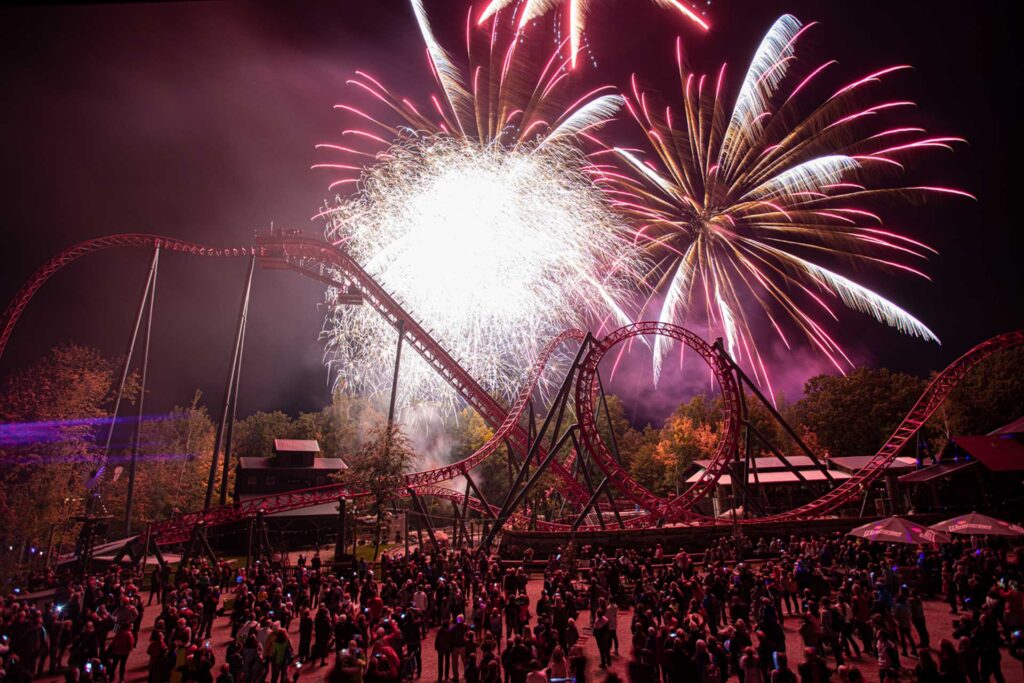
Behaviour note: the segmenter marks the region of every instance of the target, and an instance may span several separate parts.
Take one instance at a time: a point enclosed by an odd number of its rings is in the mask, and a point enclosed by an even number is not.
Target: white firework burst
[[[588,174],[586,160],[573,145],[556,143],[511,148],[451,136],[406,134],[362,172],[357,193],[328,207],[327,239],[345,248],[380,283],[495,397],[510,398],[545,342],[567,327],[628,322],[629,316],[619,305],[642,270],[641,258],[625,237],[624,227]],[[331,306],[325,329],[327,359],[348,390],[366,393],[389,392],[397,333],[370,307]],[[448,411],[457,407],[456,395],[419,356],[404,355],[400,375],[399,407],[423,401],[440,402]],[[333,303],[335,292],[328,292],[328,303]]]

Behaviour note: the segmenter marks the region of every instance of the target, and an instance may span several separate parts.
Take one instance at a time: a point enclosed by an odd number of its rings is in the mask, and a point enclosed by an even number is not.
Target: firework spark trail
[[[420,1],[412,2],[427,48],[428,62],[443,95],[432,98],[432,112],[390,92],[375,78],[361,71],[350,83],[399,115],[397,126],[348,104],[338,107],[372,124],[371,128],[345,131],[357,144],[319,146],[344,158],[344,162],[316,165],[339,174],[330,187],[356,187],[354,195],[327,206],[318,216],[328,219],[327,239],[342,246],[403,303],[488,391],[510,399],[544,343],[564,329],[604,319],[620,324],[633,319],[618,305],[643,269],[639,249],[634,248],[623,223],[589,173],[589,162],[578,149],[577,136],[590,134],[619,108],[623,99],[604,88],[568,97],[568,71],[559,51],[539,59],[519,40],[508,16],[500,17],[487,33],[468,32],[469,68],[461,70],[434,36]],[[373,310],[331,305],[324,329],[327,362],[347,388],[366,393],[389,391],[395,332]],[[399,404],[404,409],[419,401],[443,401],[450,410],[458,407],[444,380],[419,358],[403,359]],[[333,304],[337,292],[330,290],[327,303]],[[366,151],[374,143],[381,152]]]
[[[479,18],[478,23],[483,24],[501,10],[515,4],[519,4],[521,11],[518,28],[523,29],[528,23],[552,10],[559,4],[559,0],[525,0],[521,3],[517,0],[491,0]],[[591,0],[566,0],[570,30],[570,59],[572,67],[576,67],[583,32]],[[711,27],[697,11],[680,0],[653,0],[654,4],[677,11],[703,30],[708,31]]]
[[[685,72],[677,44],[677,62],[683,90],[683,116],[670,108],[656,109],[634,77],[626,108],[643,129],[659,163],[641,158],[635,151],[617,148],[597,153],[620,159],[621,168],[595,164],[596,172],[618,208],[638,221],[633,241],[648,250],[657,265],[647,276],[653,291],[645,309],[660,296],[660,321],[693,325],[701,315],[709,326],[709,336],[724,335],[731,355],[751,367],[759,382],[771,386],[753,326],[767,322],[787,347],[791,344],[783,329],[787,319],[841,372],[852,363],[827,327],[827,321],[838,319],[831,306],[835,300],[910,335],[939,342],[930,329],[902,308],[836,269],[832,261],[928,277],[907,259],[926,259],[931,247],[885,228],[880,217],[862,204],[886,195],[917,198],[936,193],[971,196],[951,188],[891,185],[886,171],[902,171],[904,155],[920,149],[948,149],[961,138],[929,137],[921,127],[886,127],[880,113],[912,106],[908,101],[884,101],[866,107],[858,102],[882,78],[909,67],[884,68],[841,88],[802,117],[802,93],[836,62],[814,65],[803,74],[796,74],[796,45],[809,27],[787,14],[774,24],[757,50],[730,112],[724,96],[725,66],[712,78]],[[659,376],[669,346],[660,338],[655,342],[654,373]]]

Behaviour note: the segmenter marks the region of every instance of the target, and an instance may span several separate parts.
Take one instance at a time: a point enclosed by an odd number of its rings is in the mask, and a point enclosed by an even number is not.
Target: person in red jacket
[[[111,642],[109,650],[110,668],[111,676],[117,671],[119,681],[123,682],[125,678],[126,663],[128,658],[136,643],[134,634],[130,625],[118,629]]]

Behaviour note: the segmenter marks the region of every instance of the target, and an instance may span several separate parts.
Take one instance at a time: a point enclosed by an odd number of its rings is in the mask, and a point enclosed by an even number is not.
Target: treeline
[[[33,365],[10,375],[3,382],[0,406],[0,541],[12,545],[25,542],[44,544],[53,528],[57,539],[72,528],[68,519],[79,511],[86,483],[101,461],[120,363],[93,350],[70,344],[57,347]],[[925,389],[928,379],[881,369],[860,368],[844,376],[816,376],[807,381],[804,397],[794,403],[780,402],[779,410],[813,450],[826,457],[873,454]],[[147,418],[143,423],[133,519],[135,530],[147,523],[202,506],[213,449],[215,424],[198,391],[189,402],[164,415]],[[710,455],[720,435],[722,411],[720,398],[699,395],[678,407],[661,427],[631,425],[619,398],[609,397],[610,420],[620,455],[631,475],[654,492],[665,495],[685,486],[685,471],[693,461]],[[385,415],[372,401],[338,394],[325,409],[292,417],[280,412],[258,412],[236,422],[232,449],[234,456],[269,456],[274,438],[318,439],[325,457],[340,457],[366,471]],[[1024,414],[1024,350],[1004,351],[973,371],[925,428],[923,446],[937,455],[950,435],[986,433]],[[463,458],[485,443],[493,434],[480,417],[467,409],[450,421],[440,447],[406,458],[403,467],[420,469]],[[118,427],[102,489],[104,502],[117,529],[122,523],[127,482],[127,463],[134,437],[131,417]],[[508,490],[511,471],[503,447],[473,473],[487,498],[499,502]],[[755,426],[788,455],[800,453],[759,402],[749,400]],[[139,383],[130,376],[121,416],[134,416]],[[404,426],[413,448],[417,445],[417,424]],[[612,432],[603,416],[600,422],[607,444]]]
[[[72,542],[75,528],[70,519],[82,511],[88,483],[102,461],[120,370],[120,360],[107,358],[95,350],[67,343],[54,349],[31,366],[11,374],[0,385],[0,541],[4,548],[33,547],[43,551],[52,533],[55,543]],[[132,520],[133,531],[143,530],[148,522],[166,519],[178,512],[202,508],[213,454],[216,425],[198,390],[189,402],[163,415],[146,415],[142,424]],[[235,422],[227,491],[234,491],[234,457],[272,455],[274,438],[317,439],[325,457],[341,457],[351,464],[365,451],[375,431],[385,420],[385,415],[373,401],[337,394],[325,409],[292,417],[280,411],[257,412]],[[126,503],[129,461],[134,443],[139,384],[135,375],[130,375],[101,485],[103,507],[115,518],[110,523],[112,537],[120,535]],[[453,422],[448,442],[454,453],[469,453],[491,435],[468,411]],[[215,491],[221,490],[221,466],[215,476]]]
[[[781,399],[776,408],[813,453],[823,457],[872,456],[887,439],[925,391],[931,378],[922,378],[885,369],[857,368],[844,376],[818,375],[807,380],[802,399],[791,403]],[[626,420],[621,402],[613,396],[609,408],[623,462],[633,477],[654,492],[664,495],[685,487],[685,472],[693,461],[708,457],[717,443],[723,415],[721,399],[699,395],[678,407],[660,429],[649,425],[637,430]],[[922,430],[920,439],[913,442],[925,460],[931,453],[938,457],[950,436],[984,434],[1024,415],[1024,348],[1000,352],[972,371]],[[803,453],[759,401],[750,396],[746,397],[754,427],[787,457]],[[770,450],[754,440],[755,456],[771,456]],[[916,452],[909,449],[902,455],[915,456]]]

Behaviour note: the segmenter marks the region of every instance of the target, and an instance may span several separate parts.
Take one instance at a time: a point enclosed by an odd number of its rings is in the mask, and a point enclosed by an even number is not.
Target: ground
[[[141,645],[135,649],[128,662],[128,681],[146,681],[148,659],[145,652],[154,621],[160,611],[155,604],[145,611],[139,640]],[[925,602],[927,622],[933,646],[937,647],[942,638],[951,638],[951,618],[946,604],[940,601]],[[618,621],[618,636],[621,647],[619,656],[613,658],[613,671],[622,675],[622,680],[626,680],[626,665],[629,660],[631,636],[629,630],[632,614],[631,610],[621,610]],[[794,618],[785,620],[784,626],[787,636],[787,647],[790,664],[793,670],[802,659],[802,642],[797,632],[799,621]],[[598,652],[593,638],[589,637],[589,629],[585,628],[582,640],[589,663],[587,681],[601,683],[606,675],[598,666]],[[437,659],[433,644],[435,628],[423,643],[423,656],[424,674],[421,680],[427,682],[436,681]],[[218,656],[218,668],[223,659],[226,647],[230,640],[229,626],[227,618],[217,618],[212,639],[214,649]],[[1004,655],[1002,663],[1003,671],[1007,683],[1024,683],[1024,667],[1021,662]],[[878,681],[877,664],[872,657],[866,655],[861,658],[847,661],[859,668],[869,683]],[[324,681],[330,668],[329,662],[324,668],[311,664],[302,669],[301,680],[306,681]],[[538,600],[542,585],[539,575],[534,575],[527,587],[532,604]],[[298,619],[294,619],[290,633],[294,645],[298,643]],[[912,670],[917,661],[911,657],[903,657],[902,662],[905,669]],[[589,613],[583,612],[577,621],[585,627],[589,622]],[[42,680],[59,680],[58,676]]]

